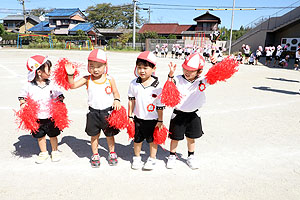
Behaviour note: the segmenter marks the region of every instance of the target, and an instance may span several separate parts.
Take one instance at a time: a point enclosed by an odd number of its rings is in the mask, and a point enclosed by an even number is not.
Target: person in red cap
[[[88,95],[88,99],[89,111],[87,115],[86,128],[85,130],[88,135],[91,136],[91,148],[93,154],[90,161],[92,167],[100,167],[100,157],[98,153],[98,146],[101,129],[103,131],[106,137],[109,150],[108,162],[110,166],[114,166],[118,164],[117,155],[115,152],[115,141],[114,136],[118,134],[119,130],[109,126],[109,125],[106,119],[110,114],[113,109],[118,110],[121,108],[120,99],[120,95],[116,86],[115,79],[111,76],[107,74],[108,67],[107,66],[107,59],[106,54],[103,50],[95,49],[89,54],[88,59],[88,72],[91,74],[83,77],[75,82],[73,76],[75,72],[75,68],[70,63],[65,66],[68,77],[68,81],[71,85],[70,89],[75,89],[80,87],[86,84]]]
[[[27,102],[26,101],[29,97],[35,101],[38,105],[39,109],[38,110],[37,115],[39,127],[37,131],[31,133],[34,138],[37,138],[39,147],[41,152],[39,154],[35,162],[39,164],[44,163],[49,157],[46,145],[46,135],[50,136],[50,141],[52,149],[51,156],[52,161],[56,162],[60,160],[60,154],[58,150],[58,143],[57,136],[61,134],[59,128],[55,127],[55,123],[51,115],[49,108],[49,102],[53,99],[57,99],[63,102],[64,96],[60,89],[49,80],[52,65],[50,60],[43,56],[39,55],[31,56],[27,61],[28,77],[28,82],[24,85],[19,94],[18,100],[19,98],[21,109],[25,106]]]
[[[201,79],[200,76],[203,70],[205,63],[205,59],[198,53],[194,53],[187,57],[182,65],[183,70],[183,74],[178,76],[174,77],[174,73],[176,69],[176,65],[172,65],[172,61],[169,65],[170,71],[168,77],[172,79],[176,86],[182,97],[180,104],[176,105],[172,114],[170,124],[169,130],[171,134],[169,136],[171,140],[170,147],[170,156],[168,157],[167,168],[171,169],[175,167],[176,161],[176,149],[179,141],[183,140],[185,135],[187,140],[188,152],[187,165],[192,169],[197,169],[198,167],[197,163],[194,156],[195,142],[195,138],[200,138],[203,134],[201,122],[201,119],[197,111],[205,102],[205,96],[204,91],[208,84],[205,79]]]
[[[151,170],[155,168],[156,162],[157,144],[153,143],[154,138],[153,135],[155,127],[163,128],[163,113],[164,105],[160,101],[159,95],[161,94],[162,88],[160,85],[157,77],[153,75],[156,69],[156,56],[152,52],[146,51],[139,54],[136,61],[135,74],[137,78],[131,81],[128,92],[128,108],[129,122],[135,122],[134,149],[134,153],[132,165],[132,169],[140,169]],[[145,164],[142,162],[140,154],[142,146],[142,142],[146,139],[146,140],[150,147],[150,155],[147,160]]]

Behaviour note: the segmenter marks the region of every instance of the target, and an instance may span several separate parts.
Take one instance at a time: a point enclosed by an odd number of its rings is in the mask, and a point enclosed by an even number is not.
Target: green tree
[[[167,39],[177,39],[176,35],[171,34],[169,35],[168,35]]]
[[[123,48],[129,40],[130,38],[131,40],[133,36],[132,33],[123,33],[125,34],[121,34],[118,38],[118,42],[120,42],[122,46]]]
[[[0,36],[2,36],[6,33],[4,28],[3,24],[0,24]]]
[[[137,36],[139,41],[141,42],[145,42],[145,40],[149,38],[154,39],[158,39],[159,37],[157,33],[158,32],[147,32],[147,31],[143,33],[138,33]]]
[[[76,35],[81,36],[86,36],[86,33],[82,30],[80,29],[76,31]]]
[[[94,24],[97,28],[114,28],[118,27],[127,28],[133,28],[133,5],[131,4],[126,4],[118,6],[114,6],[110,3],[101,3],[103,4],[98,4],[95,6],[90,6],[86,9],[86,13],[87,13],[89,21]],[[138,12],[137,13],[137,26],[141,25],[143,21]]]
[[[45,14],[54,10],[55,9],[48,9],[48,10],[45,8],[36,8],[38,9],[34,9],[30,10],[30,15],[34,15],[39,17],[40,16]]]

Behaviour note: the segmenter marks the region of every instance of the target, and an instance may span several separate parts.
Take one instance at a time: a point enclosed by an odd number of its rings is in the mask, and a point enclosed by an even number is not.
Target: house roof
[[[156,32],[159,34],[181,34],[183,31],[194,30],[195,25],[180,25],[177,23],[147,23],[149,24],[144,24],[142,28],[140,29],[139,33],[150,32]]]
[[[3,19],[3,20],[10,21],[24,21],[24,16],[22,15],[8,15],[4,18]],[[33,20],[38,23],[40,22],[39,17],[33,15],[29,15],[28,17],[27,15],[27,19],[29,18]]]
[[[69,9],[56,9],[46,14],[46,16],[52,17],[56,17],[71,16],[77,12],[79,12],[84,16],[82,12],[81,12],[79,8],[71,8]]]
[[[145,23],[139,31],[139,33],[150,32],[157,32],[159,34],[173,34],[175,33],[177,28],[180,25],[177,23],[147,23],[146,25]]]
[[[101,33],[112,33],[119,34],[132,32],[132,29],[127,29],[119,28],[115,29],[111,28],[98,28],[97,30]]]
[[[39,32],[49,32],[54,29],[56,28],[52,27],[50,29],[49,25],[49,22],[47,21],[43,21],[41,22],[28,30],[28,31]]]
[[[207,11],[206,13],[195,18],[193,20],[197,22],[218,22],[219,24],[221,23],[221,19],[220,18],[216,16],[211,14]]]
[[[89,23],[81,23],[77,25],[68,31],[75,31],[75,32],[79,30],[82,30],[86,32],[86,31],[90,31],[93,27],[93,24]]]

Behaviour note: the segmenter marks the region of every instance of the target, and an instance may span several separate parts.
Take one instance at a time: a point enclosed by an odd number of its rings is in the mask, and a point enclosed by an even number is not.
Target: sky
[[[140,0],[136,3],[142,8],[150,8],[151,11],[150,16],[151,23],[177,23],[181,25],[191,25],[196,23],[193,19],[205,13],[205,10],[193,10],[197,8],[201,9],[206,8],[232,8],[233,4],[233,0],[200,0],[196,1],[184,0]],[[253,8],[257,8],[257,10],[242,10],[234,11],[234,18],[233,29],[238,29],[243,26],[251,25],[251,22],[256,21],[262,17],[267,17],[271,15],[271,17],[280,16],[292,9],[282,9],[294,3],[294,6],[300,6],[300,0],[235,0],[235,7]],[[120,5],[132,3],[132,0],[106,0],[102,1],[98,0],[25,0],[25,5],[26,9],[44,8],[48,9],[53,8],[79,8],[84,11],[89,6],[93,6],[102,3],[110,3],[113,5]],[[22,6],[18,0],[1,0],[0,7],[0,20],[9,14],[21,13]],[[208,11],[212,14],[218,16],[221,20],[221,26],[225,26],[226,28],[230,28],[231,24],[232,11],[226,10],[228,11]],[[138,11],[142,17],[147,20],[149,15],[147,10]],[[155,4],[165,4],[163,5],[153,5]],[[21,9],[19,10],[12,10],[14,9]],[[168,5],[174,5],[172,6],[166,6]]]

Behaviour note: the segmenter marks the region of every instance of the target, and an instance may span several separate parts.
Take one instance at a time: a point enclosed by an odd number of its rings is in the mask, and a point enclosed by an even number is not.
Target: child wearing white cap
[[[38,104],[38,110],[37,115],[39,127],[37,131],[31,133],[34,138],[37,138],[39,147],[41,152],[39,154],[35,162],[38,164],[44,163],[49,157],[46,144],[46,135],[50,136],[50,142],[52,150],[51,154],[51,158],[54,163],[60,160],[60,154],[58,151],[58,143],[57,136],[60,135],[60,129],[55,126],[55,122],[53,118],[49,109],[49,104],[51,100],[56,99],[62,102],[64,98],[63,94],[57,86],[52,83],[49,79],[52,65],[50,60],[43,56],[39,55],[36,55],[29,58],[27,62],[28,76],[28,82],[24,85],[19,94],[18,100],[19,99],[21,108],[25,107],[27,98],[30,98]]]
[[[161,102],[159,96],[162,90],[157,77],[153,75],[156,69],[156,57],[152,52],[146,51],[139,54],[136,63],[135,74],[138,78],[131,81],[128,92],[128,108],[129,122],[135,122],[134,149],[134,155],[132,165],[132,169],[140,169],[151,170],[155,168],[156,162],[157,145],[152,141],[154,140],[153,135],[155,127],[163,128],[163,112],[164,106]],[[146,139],[146,140],[150,147],[150,155],[146,162],[144,166],[140,154],[142,146],[142,142]]]
[[[170,71],[168,77],[172,79],[176,86],[182,97],[181,102],[177,105],[175,107],[171,118],[169,130],[171,134],[168,136],[171,138],[170,149],[170,155],[168,159],[167,166],[170,169],[175,167],[176,159],[176,149],[179,141],[184,139],[184,136],[186,136],[188,148],[188,155],[187,162],[188,166],[192,169],[197,169],[198,167],[197,163],[194,156],[195,143],[195,139],[200,138],[203,134],[201,122],[201,119],[197,111],[200,109],[205,102],[205,96],[204,92],[205,88],[209,85],[206,81],[206,79],[202,79],[199,77],[203,70],[205,63],[204,58],[198,53],[194,53],[187,57],[182,65],[183,69],[183,74],[175,77],[173,76],[177,66],[170,63],[169,65]]]
[[[118,164],[117,155],[115,152],[115,143],[114,136],[118,134],[120,130],[110,127],[106,119],[110,114],[113,109],[118,110],[121,108],[120,97],[114,78],[107,74],[108,67],[107,66],[107,60],[106,53],[99,49],[95,49],[89,54],[88,61],[88,70],[90,75],[83,77],[75,82],[73,78],[74,73],[76,69],[70,64],[66,64],[65,68],[68,75],[68,81],[71,85],[70,89],[75,89],[80,87],[86,84],[88,95],[88,99],[89,111],[87,115],[86,128],[85,130],[88,135],[91,136],[91,149],[93,154],[91,158],[91,166],[96,168],[100,166],[100,157],[98,153],[98,146],[101,129],[103,131],[106,137],[108,145],[109,150],[108,161],[109,165],[114,166]]]

